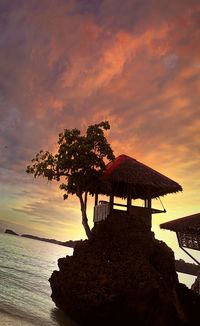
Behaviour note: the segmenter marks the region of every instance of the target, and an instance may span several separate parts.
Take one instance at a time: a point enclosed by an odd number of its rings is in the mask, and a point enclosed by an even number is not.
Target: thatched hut
[[[161,224],[160,228],[176,232],[177,237],[179,245],[180,248],[191,258],[196,262],[198,266],[197,277],[194,283],[191,288],[192,290],[200,295],[200,262],[189,253],[185,248],[192,249],[200,251],[200,213],[198,213],[188,216],[187,216],[166,222]],[[187,268],[186,266],[185,270],[180,271],[186,273],[187,273]]]
[[[125,155],[120,155],[113,161],[108,164],[102,178],[102,182],[96,191],[95,199],[94,222],[98,222],[106,218],[114,210],[116,210],[115,206],[125,206],[127,210],[128,214],[135,215],[145,219],[147,225],[151,227],[151,214],[165,212],[165,209],[161,210],[153,209],[151,206],[151,202],[153,198],[158,198],[167,194],[182,191],[182,188],[179,184],[151,168],[136,160],[135,159]],[[110,198],[108,203],[98,203],[98,195],[100,194],[106,195]],[[144,202],[144,207],[140,207],[132,205],[133,199],[142,199]],[[125,205],[114,203],[114,197],[122,198],[127,200],[127,204]]]
[[[184,248],[194,249],[196,250],[200,250],[200,213],[198,213],[192,215],[173,220],[172,220],[168,222],[160,224],[160,228],[176,232],[177,237],[180,248],[186,252],[193,260],[199,264],[200,264],[197,260],[188,253]]]

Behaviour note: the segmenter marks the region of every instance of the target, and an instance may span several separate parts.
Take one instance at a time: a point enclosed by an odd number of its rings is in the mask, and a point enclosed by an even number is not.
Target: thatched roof
[[[130,193],[132,198],[136,199],[139,198],[144,199],[148,197],[148,193],[150,193],[151,198],[156,198],[165,195],[169,193],[175,193],[182,190],[182,188],[179,184],[158,172],[138,161],[128,156],[124,155],[120,155],[113,161],[108,164],[105,171],[103,175],[103,180],[112,186],[109,188],[104,187],[100,193],[108,194],[112,192],[116,196],[126,198],[128,193]]]
[[[177,232],[189,233],[196,234],[200,234],[200,213],[199,213],[180,218],[164,223],[163,222],[160,226],[160,228],[169,230]]]

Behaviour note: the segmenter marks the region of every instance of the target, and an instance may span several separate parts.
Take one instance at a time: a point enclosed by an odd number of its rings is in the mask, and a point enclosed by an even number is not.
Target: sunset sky
[[[27,233],[64,240],[85,238],[81,223],[79,204],[75,196],[63,201],[61,192],[57,183],[49,183],[45,180],[33,179],[32,175],[26,175],[26,167],[37,152],[41,149],[55,151],[59,132],[66,128],[79,128],[84,132],[88,125],[108,119],[112,127],[107,136],[116,156],[122,153],[131,156],[169,177],[182,185],[183,193],[167,195],[162,201],[168,213],[153,217],[153,228],[158,238],[165,240],[173,246],[176,240],[170,231],[159,231],[159,224],[168,220],[200,212],[200,45],[200,0],[29,0],[0,0],[0,170],[0,226],[10,227],[20,233]],[[92,223],[93,200],[89,212],[91,227]]]

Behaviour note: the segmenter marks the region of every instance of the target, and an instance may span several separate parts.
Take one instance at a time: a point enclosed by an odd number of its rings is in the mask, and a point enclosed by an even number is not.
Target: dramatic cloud
[[[143,0],[139,1],[97,0],[58,0],[28,1],[22,0],[0,1],[1,22],[0,27],[0,154],[0,170],[2,219],[7,216],[17,222],[21,218],[23,223],[45,234],[45,225],[49,224],[46,233],[55,231],[55,237],[64,237],[63,222],[66,227],[66,238],[84,236],[79,226],[78,204],[75,200],[63,203],[57,185],[52,185],[46,197],[46,183],[38,181],[32,182],[31,177],[25,175],[26,166],[37,151],[42,149],[55,150],[58,133],[65,128],[79,127],[84,131],[88,124],[107,119],[111,122],[111,130],[108,136],[116,155],[123,153],[132,156],[174,179],[183,185],[184,193],[175,200],[166,198],[166,202],[169,209],[168,219],[199,211],[199,186],[200,142],[199,138],[200,116],[200,44],[200,7],[199,0],[179,0],[172,2],[165,0]],[[161,221],[157,218],[155,226]]]

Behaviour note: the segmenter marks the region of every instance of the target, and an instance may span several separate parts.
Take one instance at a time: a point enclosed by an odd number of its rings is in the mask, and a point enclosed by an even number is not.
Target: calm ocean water
[[[51,292],[50,285],[48,280],[54,270],[57,270],[57,259],[73,253],[73,249],[52,244],[5,234],[0,234],[0,325],[3,326],[60,326],[75,326],[75,323],[70,320],[60,311],[56,308],[50,296]]]

